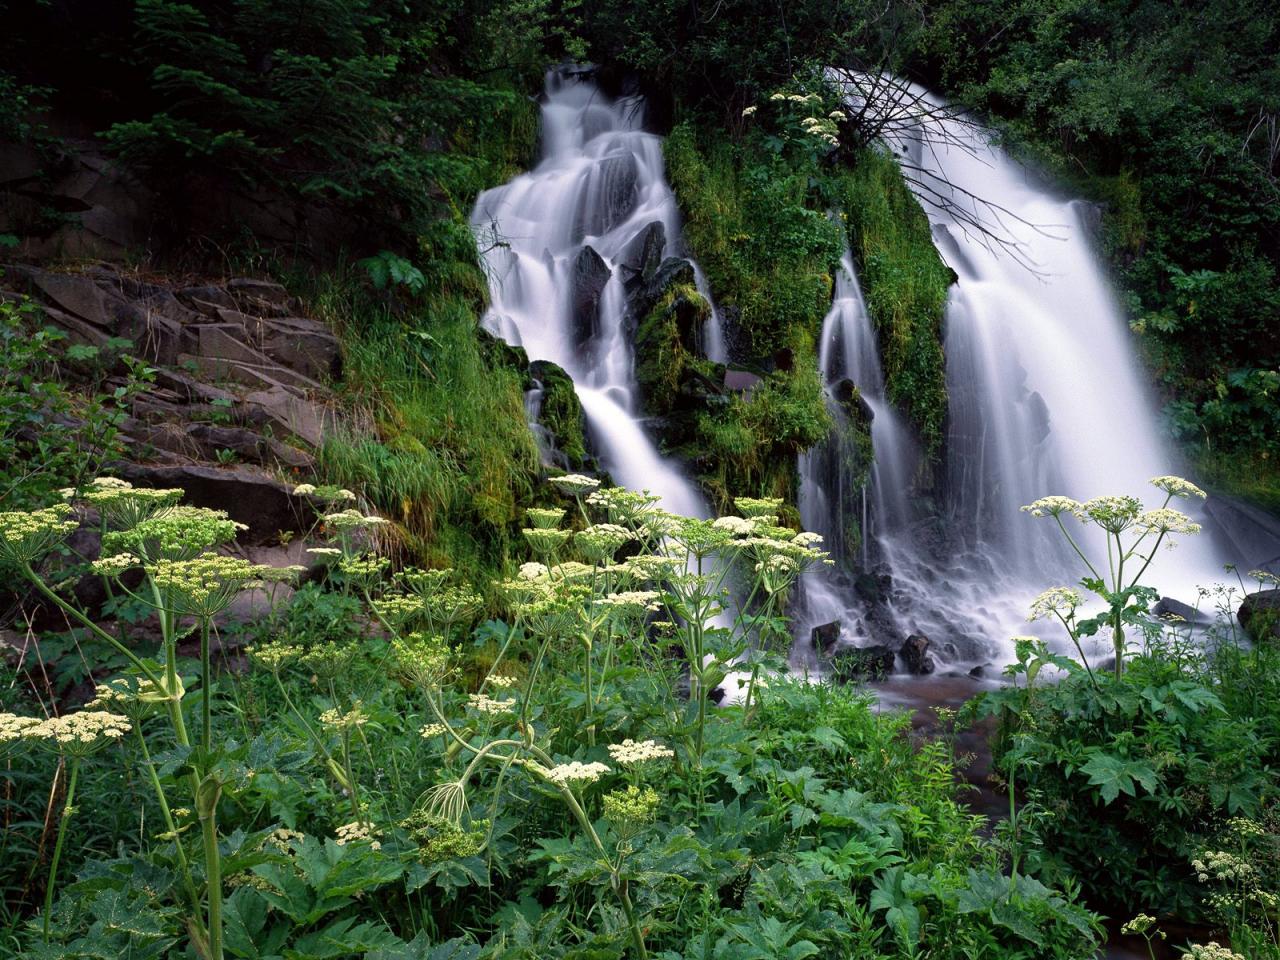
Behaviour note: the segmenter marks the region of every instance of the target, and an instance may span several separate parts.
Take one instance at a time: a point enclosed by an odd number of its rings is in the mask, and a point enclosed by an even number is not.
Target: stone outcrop
[[[1240,623],[1253,641],[1259,642],[1280,640],[1280,589],[1271,589],[1254,592],[1244,597],[1237,614]]]
[[[154,369],[152,384],[135,398],[121,429],[131,460],[149,467],[210,467],[309,473],[314,465],[313,453],[333,416],[328,382],[340,374],[340,344],[324,323],[302,315],[300,304],[279,284],[259,278],[235,278],[225,282],[172,287],[99,265],[80,272],[57,272],[20,264],[0,266],[0,297],[28,296],[42,308],[45,321],[63,331],[71,342],[109,351],[120,348],[147,361]],[[122,370],[108,371],[107,387],[122,385]]]

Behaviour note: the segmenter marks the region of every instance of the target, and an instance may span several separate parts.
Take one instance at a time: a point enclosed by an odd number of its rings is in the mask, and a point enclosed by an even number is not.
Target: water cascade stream
[[[810,626],[839,619],[845,643],[894,642],[916,631],[932,638],[936,655],[956,666],[1007,662],[1007,637],[1032,632],[1025,620],[1029,600],[1049,585],[1078,583],[1080,575],[1050,522],[1033,520],[1018,509],[1043,495],[1062,494],[1081,500],[1104,494],[1132,494],[1158,506],[1149,478],[1178,472],[1176,459],[1160,438],[1152,404],[1144,388],[1124,319],[1090,241],[1090,208],[1060,195],[990,142],[989,134],[967,122],[943,114],[923,116],[913,135],[901,134],[889,144],[910,174],[942,257],[958,276],[945,311],[945,348],[950,412],[940,490],[925,509],[913,505],[918,458],[902,419],[886,401],[874,333],[857,287],[854,264],[846,257],[823,333],[821,368],[829,385],[847,376],[858,388],[870,412],[875,464],[869,478],[862,529],[867,543],[855,577],[836,577],[809,587],[802,641]],[[1194,603],[1197,585],[1221,581],[1223,560],[1209,535],[1183,539],[1177,550],[1155,560],[1145,579],[1175,597]],[[813,452],[801,460],[803,517],[821,530],[840,526],[852,500]],[[1174,504],[1196,514],[1196,504]]]
[[[586,71],[563,68],[548,73],[542,112],[542,160],[533,170],[479,196],[472,217],[490,280],[492,304],[483,321],[488,330],[525,349],[531,360],[549,360],[571,376],[588,422],[588,432],[597,458],[618,484],[659,494],[666,509],[689,516],[707,515],[704,500],[677,467],[662,456],[644,428],[638,406],[626,281],[636,273],[641,257],[679,255],[679,213],[665,178],[660,138],[642,130],[643,101],[637,96],[609,100]],[[703,333],[709,355],[723,354],[723,338],[715,319]],[[695,266],[695,279],[705,293],[707,286]]]

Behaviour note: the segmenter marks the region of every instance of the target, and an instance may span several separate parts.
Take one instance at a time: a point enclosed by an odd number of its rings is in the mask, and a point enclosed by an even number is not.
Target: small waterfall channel
[[[943,112],[923,111],[914,132],[898,133],[889,144],[905,168],[944,261],[957,273],[943,320],[950,412],[939,493],[930,504],[912,494],[921,467],[908,425],[885,399],[874,329],[858,289],[855,264],[845,257],[822,335],[821,368],[834,399],[844,379],[857,388],[870,419],[874,462],[863,490],[849,490],[829,446],[801,457],[802,517],[839,547],[852,510],[864,540],[857,556],[843,558],[852,571],[809,584],[797,651],[807,649],[810,627],[839,620],[841,644],[898,646],[910,633],[930,636],[934,654],[954,669],[1008,662],[1012,635],[1035,632],[1025,617],[1030,599],[1048,586],[1079,583],[1080,576],[1051,522],[1032,520],[1018,508],[1044,495],[1060,494],[1082,500],[1104,494],[1134,494],[1152,506],[1158,496],[1148,478],[1178,472],[1177,458],[1162,441],[1123,316],[1092,246],[1089,207],[1062,196],[994,145],[988,132]],[[1144,579],[1176,598],[1194,603],[1197,585],[1220,581],[1225,561],[1207,530],[1155,561]],[[1197,504],[1174,504],[1194,515]]]
[[[610,100],[584,68],[560,68],[548,72],[542,106],[542,158],[533,170],[479,196],[471,218],[489,276],[492,304],[483,321],[486,328],[511,344],[522,346],[531,360],[548,360],[562,367],[572,379],[588,422],[589,439],[601,464],[620,485],[659,494],[666,509],[690,516],[706,516],[707,506],[691,482],[658,449],[644,428],[638,404],[631,339],[636,318],[629,302],[629,290],[647,266],[679,255],[679,211],[664,174],[661,139],[642,130],[644,103],[637,95]],[[724,355],[723,337],[714,313],[703,334],[703,349],[714,359]],[[695,279],[705,295],[707,286],[695,264]]]

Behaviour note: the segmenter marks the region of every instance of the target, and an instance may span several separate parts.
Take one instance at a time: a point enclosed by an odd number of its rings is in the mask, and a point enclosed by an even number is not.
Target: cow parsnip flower
[[[563,476],[550,478],[550,482],[565,492],[577,496],[597,489],[600,485],[600,480],[578,474],[569,474]]]
[[[333,708],[323,711],[319,717],[319,722],[323,725],[341,731],[352,730],[367,724],[370,718],[358,701],[346,712]]]
[[[180,677],[175,677],[174,697],[170,697],[164,688],[143,677],[126,676],[116,678],[95,686],[95,695],[86,705],[87,710],[108,711],[126,716],[135,723],[153,712],[163,703],[171,699],[181,700],[186,691]]]
[[[267,669],[275,672],[288,663],[300,658],[304,652],[301,647],[277,641],[247,648],[246,652],[250,660]]]
[[[643,521],[647,513],[654,510],[661,498],[646,491],[633,491],[618,487],[595,490],[586,500],[587,504],[603,511],[609,522],[626,525],[636,525]]]
[[[507,674],[492,675],[488,679],[488,684],[492,687],[498,689],[509,689],[518,685],[520,681],[518,677]]]
[[[534,528],[552,529],[558,527],[567,512],[562,508],[531,508],[525,511],[530,523]]]
[[[1079,592],[1069,587],[1061,586],[1052,588],[1041,593],[1031,604],[1031,612],[1028,619],[1032,621],[1046,618],[1053,615],[1070,616],[1083,602],[1083,598]]]
[[[727,531],[733,536],[748,536],[754,534],[756,530],[756,522],[748,518],[733,516],[722,516],[713,521],[713,526]]]
[[[164,509],[178,504],[185,492],[180,488],[138,488],[125,481],[110,477],[97,477],[81,494],[81,498],[97,510],[108,527],[119,530],[132,528],[142,521]]]
[[[634,538],[634,534],[623,526],[612,523],[603,523],[590,526],[575,535],[574,544],[587,562],[597,565],[611,561],[615,553],[621,546]]]
[[[399,676],[420,686],[436,686],[448,674],[452,652],[443,637],[419,632],[393,640],[391,645],[392,667]]]
[[[421,619],[425,612],[426,600],[421,596],[400,594],[390,594],[372,601],[372,606],[378,616],[395,630],[399,631]]]
[[[1165,534],[1169,533],[1191,535],[1201,532],[1201,526],[1179,511],[1167,507],[1146,511],[1139,515],[1134,522],[1135,527],[1147,533]]]
[[[123,553],[99,557],[90,564],[91,571],[100,576],[119,577],[129,570],[142,564],[140,558],[130,553]]]
[[[1156,917],[1143,913],[1139,913],[1121,927],[1121,933],[1125,935],[1137,935],[1144,936],[1157,922]],[[1165,936],[1162,930],[1159,935],[1163,940]]]
[[[0,512],[0,559],[9,561],[19,565],[30,565],[53,549],[79,527],[79,521],[74,518],[72,507],[61,503],[37,510]]]
[[[300,666],[315,675],[318,679],[326,681],[333,680],[343,676],[349,671],[359,652],[358,644],[351,642],[334,642],[316,646],[299,654],[298,661]]]
[[[189,560],[214,547],[232,542],[239,532],[248,529],[245,525],[232,520],[225,511],[178,505],[164,508],[127,530],[109,533],[103,537],[103,553],[133,552],[148,562]]]
[[[453,625],[470,620],[481,608],[483,600],[478,594],[464,587],[446,587],[424,599],[424,611],[431,621],[446,630]]]
[[[611,768],[604,763],[596,762],[583,763],[578,761],[573,761],[568,763],[558,764],[545,771],[544,776],[552,782],[567,786],[586,785],[597,781],[602,777],[612,772]]]
[[[1093,498],[1083,503],[1080,510],[1079,517],[1086,518],[1108,532],[1114,534],[1122,532],[1132,526],[1142,511],[1142,503],[1134,497],[1107,495]]]
[[[340,846],[358,843],[368,843],[373,850],[381,850],[381,843],[377,838],[381,836],[381,832],[367,824],[356,821],[338,827],[335,831],[334,842]]]
[[[640,617],[649,612],[657,612],[660,608],[658,601],[661,595],[656,591],[624,591],[608,594],[598,599],[597,603],[612,613],[621,616]]]
[[[548,556],[553,554],[563,546],[570,538],[571,532],[566,530],[541,528],[523,528],[522,532],[533,551],[537,554],[543,556]]]
[[[763,517],[777,517],[783,502],[781,498],[761,498],[739,497],[734,499],[734,505],[744,517],[755,519]]]
[[[508,714],[514,712],[517,705],[515,700],[494,699],[485,694],[477,693],[468,694],[468,707],[480,713],[492,715]]]
[[[371,553],[342,557],[337,564],[338,569],[350,583],[360,589],[367,591],[372,590],[383,578],[390,565],[390,559]]]
[[[611,744],[607,748],[611,758],[615,763],[625,767],[634,767],[653,762],[662,762],[674,758],[674,750],[654,740],[635,741],[629,738],[617,744]]]
[[[428,723],[421,726],[419,732],[420,736],[425,739],[429,739],[446,734],[446,728],[444,724],[440,723]]]
[[[654,821],[661,798],[653,788],[631,785],[624,789],[610,792],[602,798],[603,814],[605,819],[625,836],[633,835],[636,829]]]
[[[429,598],[446,586],[454,574],[453,568],[424,569],[415,567],[407,567],[396,574],[395,579],[405,590],[425,598]]]
[[[323,515],[322,520],[325,527],[341,534],[349,534],[359,530],[387,525],[388,521],[384,518],[374,515],[366,515],[353,508]]]
[[[52,751],[60,752],[69,757],[83,758],[122,738],[133,728],[127,717],[106,711],[96,710],[83,710],[75,713],[49,718],[28,729],[24,734],[35,743]]]
[[[5,712],[0,714],[0,759],[4,758],[6,754],[17,748],[24,740],[29,732],[41,722],[38,718],[22,716]]]
[[[483,851],[487,831],[490,825],[488,820],[472,821],[470,831],[447,817],[434,814],[424,808],[414,811],[399,824],[419,847],[419,859],[425,863],[431,863],[474,856]]]
[[[1157,488],[1174,497],[1207,499],[1207,495],[1205,491],[1184,478],[1174,476],[1153,477],[1149,482]]]
[[[206,618],[212,617],[226,608],[240,591],[270,572],[271,568],[239,558],[213,554],[204,554],[191,559],[157,561],[148,570],[151,579],[162,595],[165,607],[172,612]]]
[[[1232,951],[1229,947],[1221,946],[1215,941],[1211,941],[1206,944],[1192,945],[1184,955],[1184,960],[1246,960],[1246,958]]]
[[[1040,498],[1030,504],[1020,507],[1021,511],[1038,518],[1048,516],[1057,518],[1064,514],[1072,516],[1080,516],[1084,506],[1080,502],[1068,497],[1055,495]]]
[[[534,581],[544,578],[548,575],[549,569],[546,565],[536,562],[527,562],[520,565],[518,576],[521,581]]]

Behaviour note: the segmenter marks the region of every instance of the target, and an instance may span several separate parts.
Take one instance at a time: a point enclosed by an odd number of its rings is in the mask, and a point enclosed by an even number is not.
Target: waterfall
[[[895,641],[911,631],[929,634],[942,657],[960,664],[1007,660],[1009,636],[1034,632],[1024,620],[1029,600],[1048,585],[1078,583],[1080,574],[1051,523],[1026,516],[1018,508],[1044,495],[1060,494],[1082,500],[1102,494],[1133,494],[1151,505],[1159,495],[1147,482],[1155,476],[1178,472],[1178,460],[1161,438],[1123,316],[1092,246],[1088,206],[1059,194],[993,144],[989,133],[923,99],[915,126],[901,125],[887,138],[931,224],[940,255],[958,276],[946,307],[944,344],[950,412],[943,468],[945,501],[928,516],[914,515],[910,502],[914,457],[909,431],[885,398],[876,345],[857,286],[853,262],[845,261],[823,332],[821,367],[828,382],[848,376],[871,410],[875,464],[869,480],[869,554],[861,559],[890,586],[872,601],[838,577],[810,589],[808,626],[840,618],[846,641],[863,643],[869,621],[879,642]],[[1171,595],[1194,603],[1197,586],[1222,579],[1222,561],[1207,531],[1157,559],[1143,579]],[[801,460],[805,514],[816,522],[849,501],[819,475],[812,453]],[[1196,514],[1198,505],[1174,504]]]
[[[626,281],[639,271],[642,260],[677,255],[680,221],[675,199],[665,179],[660,138],[642,130],[643,103],[640,97],[607,98],[584,69],[562,68],[548,72],[542,109],[542,158],[533,170],[479,196],[471,219],[490,281],[491,305],[482,322],[489,331],[525,349],[530,359],[554,361],[571,376],[588,423],[588,434],[602,467],[621,485],[659,494],[666,509],[685,515],[705,516],[708,508],[694,487],[675,465],[663,458],[644,428],[638,408]],[[723,353],[723,337],[717,318],[704,333],[708,354]],[[695,278],[705,293],[706,283],[695,267]]]

